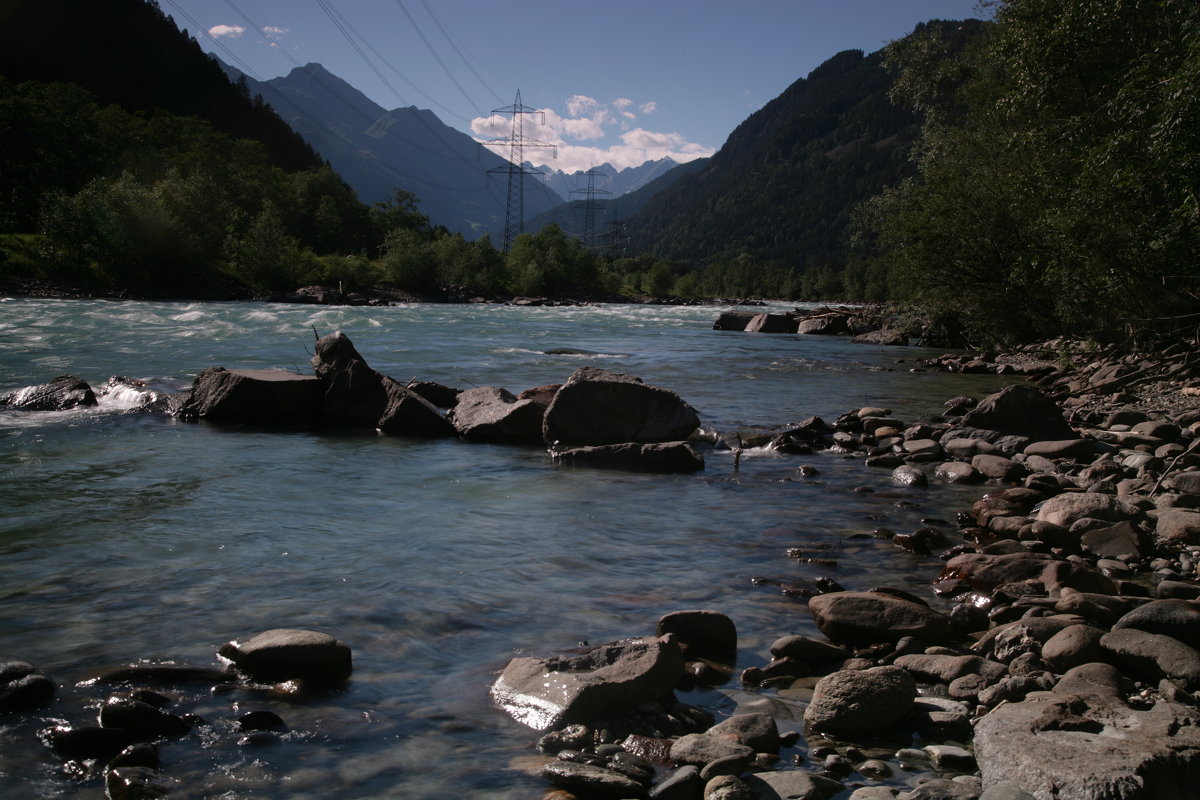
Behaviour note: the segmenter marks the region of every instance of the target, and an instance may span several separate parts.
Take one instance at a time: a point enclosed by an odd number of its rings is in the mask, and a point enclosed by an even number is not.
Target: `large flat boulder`
[[[661,443],[687,440],[700,424],[694,409],[674,392],[645,384],[640,378],[593,367],[583,367],[576,370],[556,393],[545,414],[542,437],[547,445],[562,448],[630,443]]]
[[[684,659],[679,647],[667,638],[648,637],[599,646],[579,656],[525,657],[512,659],[490,689],[491,698],[517,721],[537,730],[545,730],[576,722],[584,723],[600,717],[611,718],[629,711],[642,702],[659,700],[670,694],[684,674]]]
[[[226,369],[222,367],[212,367],[202,371],[196,378],[188,396],[176,410],[175,415],[183,419],[227,423],[241,423],[263,425],[306,425],[316,421],[320,412],[323,386],[317,378],[277,369]]]
[[[1200,784],[1200,736],[1196,709],[1160,701],[1148,710],[1133,710],[1118,699],[1100,694],[1077,695],[1037,692],[1020,702],[1001,704],[976,723],[974,747],[984,787],[1005,783],[1017,784],[1039,800],[1184,800],[1195,796],[1195,787]]]

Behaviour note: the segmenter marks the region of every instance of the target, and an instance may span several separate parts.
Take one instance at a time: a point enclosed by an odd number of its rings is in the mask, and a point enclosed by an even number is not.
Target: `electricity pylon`
[[[508,253],[515,238],[524,232],[524,179],[526,175],[541,175],[541,170],[525,167],[523,151],[525,147],[550,148],[556,158],[557,150],[556,145],[523,136],[523,115],[539,114],[543,125],[545,120],[544,112],[523,104],[518,89],[514,105],[493,110],[491,114],[512,114],[511,136],[480,143],[487,147],[508,147],[508,157],[505,165],[488,170],[489,174],[506,174],[508,183],[503,244],[503,252]]]
[[[595,235],[595,212],[597,205],[595,198],[596,194],[612,194],[607,190],[595,188],[595,177],[599,174],[592,168],[584,173],[587,178],[587,187],[571,190],[570,194],[585,193],[584,210],[584,229],[583,240],[586,246],[594,251],[596,247]]]

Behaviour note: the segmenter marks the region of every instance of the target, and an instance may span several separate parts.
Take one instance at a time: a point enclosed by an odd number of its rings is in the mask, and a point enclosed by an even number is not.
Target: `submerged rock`
[[[551,451],[554,458],[560,462],[574,465],[602,467],[645,472],[674,473],[680,474],[703,470],[705,465],[703,457],[687,442],[673,442],[641,444],[630,443],[557,449]]]

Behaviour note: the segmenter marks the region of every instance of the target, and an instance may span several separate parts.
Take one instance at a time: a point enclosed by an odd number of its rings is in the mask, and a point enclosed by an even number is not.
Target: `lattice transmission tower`
[[[587,179],[587,187],[571,190],[571,194],[584,193],[585,197],[583,206],[584,212],[584,227],[583,240],[586,246],[593,250],[596,250],[595,212],[597,207],[596,194],[612,194],[607,190],[595,188],[595,179],[599,173],[592,167],[584,174]]]
[[[523,104],[519,89],[513,105],[493,110],[491,114],[512,114],[511,135],[481,143],[484,147],[508,147],[507,164],[488,170],[488,174],[507,174],[507,197],[503,246],[503,252],[508,253],[515,238],[524,232],[524,179],[526,175],[541,175],[543,171],[525,166],[524,149],[530,147],[551,149],[555,158],[558,150],[555,145],[525,136],[523,132],[523,116],[538,114],[542,125],[545,120],[544,112]]]

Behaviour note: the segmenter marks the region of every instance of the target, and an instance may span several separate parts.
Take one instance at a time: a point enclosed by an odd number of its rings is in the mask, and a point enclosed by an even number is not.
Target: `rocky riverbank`
[[[825,640],[781,631],[770,662],[741,670],[741,682],[775,699],[721,721],[676,700],[669,686],[721,683],[735,671],[728,654],[736,650],[735,622],[712,610],[676,613],[660,620],[654,636],[575,655],[513,661],[493,687],[493,697],[518,720],[549,732],[538,745],[548,758],[542,772],[558,797],[639,797],[705,800],[850,797],[854,800],[914,800],[1187,797],[1200,770],[1200,579],[1200,458],[1197,454],[1200,409],[1193,405],[1173,413],[1119,408],[1077,427],[1045,392],[1019,384],[982,401],[954,397],[944,414],[906,423],[877,408],[857,409],[829,425],[815,419],[775,437],[768,446],[802,453],[825,447],[885,470],[898,486],[934,486],[940,482],[979,482],[982,495],[953,532],[933,525],[913,532],[875,531],[903,550],[941,553],[945,568],[931,578],[928,597],[886,587],[843,587],[829,580],[800,593]],[[780,746],[800,740],[802,730],[808,751],[801,764],[780,762]],[[1083,376],[1056,375],[1050,385],[1089,385]]]

